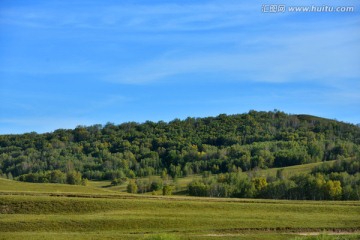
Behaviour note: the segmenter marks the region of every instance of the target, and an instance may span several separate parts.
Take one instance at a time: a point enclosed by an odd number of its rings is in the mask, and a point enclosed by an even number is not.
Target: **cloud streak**
[[[39,28],[60,28],[65,27],[69,28],[90,29],[104,29],[153,32],[156,31],[196,31],[225,28],[248,24],[254,24],[260,21],[266,21],[266,16],[259,18],[261,4],[246,3],[239,3],[232,1],[213,1],[205,4],[189,4],[172,3],[152,4],[145,3],[139,4],[119,4],[111,6],[106,6],[98,5],[90,11],[82,11],[83,6],[74,4],[70,6],[68,4],[58,4],[55,11],[54,6],[48,6],[45,4],[40,10],[36,7],[8,8],[4,7],[1,11],[2,15],[1,22],[4,24],[10,24],[21,26]]]
[[[313,81],[331,81],[350,78],[360,78],[360,58],[353,52],[360,52],[360,47],[358,43],[360,39],[358,28],[354,23],[345,24],[341,30],[326,29],[324,26],[322,31],[288,33],[282,33],[271,38],[265,35],[251,36],[236,40],[239,47],[233,53],[216,52],[216,48],[205,52],[197,51],[179,54],[167,54],[139,65],[129,66],[107,77],[107,81],[129,84],[147,84],[165,79],[174,75],[193,73],[211,73],[220,72],[233,77],[236,76],[236,80],[247,81],[272,82]],[[248,51],[248,48],[255,48],[255,51]],[[321,25],[316,29],[322,29]],[[255,43],[250,42],[253,38]]]

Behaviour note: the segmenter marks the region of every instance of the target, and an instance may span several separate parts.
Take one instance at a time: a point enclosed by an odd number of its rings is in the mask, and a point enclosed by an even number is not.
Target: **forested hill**
[[[208,171],[215,173],[238,171],[245,171],[255,168],[271,168],[316,162],[351,157],[360,153],[360,128],[354,125],[307,115],[290,115],[279,111],[269,112],[251,111],[247,114],[229,115],[222,114],[216,117],[176,119],[168,123],[160,121],[155,123],[148,121],[142,124],[131,122],[116,125],[109,123],[104,126],[98,125],[86,127],[80,126],[72,130],[59,129],[51,133],[40,134],[32,133],[17,135],[0,135],[0,175],[11,178],[26,174],[59,170],[64,173],[72,171],[80,172],[83,177],[90,179],[115,179],[121,177],[131,177],[159,174],[165,170],[173,177]]]

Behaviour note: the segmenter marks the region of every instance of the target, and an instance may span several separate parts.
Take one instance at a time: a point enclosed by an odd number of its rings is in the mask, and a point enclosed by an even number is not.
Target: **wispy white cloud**
[[[268,17],[259,18],[261,4],[247,3],[239,3],[232,1],[214,1],[206,3],[198,4],[200,3],[173,4],[169,3],[155,4],[118,4],[110,6],[106,6],[98,5],[92,8],[88,8],[86,12],[82,11],[82,7],[66,4],[59,4],[55,10],[53,6],[49,7],[45,4],[42,8],[33,7],[3,8],[1,11],[2,15],[1,22],[7,24],[12,24],[20,26],[39,28],[62,28],[60,27],[92,29],[100,28],[116,30],[143,31],[151,32],[158,31],[187,31],[216,29],[230,27],[263,21]]]
[[[353,52],[360,52],[359,18],[350,16],[345,24],[341,21],[325,19],[304,26],[295,21],[286,21],[292,13],[278,14],[261,14],[261,8],[262,2],[241,4],[235,1],[213,1],[206,4],[124,4],[92,8],[84,13],[76,4],[70,9],[59,3],[59,11],[33,7],[2,10],[2,23],[19,24],[28,27],[106,28],[113,29],[113,34],[99,34],[99,39],[105,35],[108,42],[113,37],[115,42],[122,38],[125,45],[131,42],[144,42],[155,45],[158,40],[157,48],[164,41],[173,45],[162,52],[159,50],[150,60],[140,63],[121,64],[114,69],[114,64],[101,65],[101,61],[91,61],[84,59],[72,59],[68,62],[55,62],[33,61],[31,65],[24,64],[20,70],[15,63],[18,59],[7,59],[11,64],[0,64],[0,70],[7,72],[19,72],[35,74],[47,74],[89,72],[96,72],[107,75],[105,79],[112,82],[132,84],[143,84],[165,79],[170,76],[187,73],[201,73],[222,72],[237,75],[239,79],[245,80],[278,82],[291,81],[301,78],[305,80],[345,78],[358,78],[360,74],[358,69],[360,58]],[[272,34],[260,25],[265,22],[269,25],[279,24],[276,28],[272,27]],[[166,56],[170,48],[181,50],[181,54]],[[134,36],[130,33],[139,32],[158,32],[157,36],[144,34]],[[204,37],[200,36],[201,30],[211,30],[215,32]],[[179,31],[196,31],[199,35],[185,34],[178,34]],[[236,30],[216,32],[216,29],[225,29],[237,26]],[[230,44],[227,51],[217,49]],[[202,47],[202,42],[208,46],[205,50],[197,50]],[[236,33],[243,25],[245,33]],[[309,1],[302,1],[303,5],[312,3]],[[279,19],[286,20],[279,23]],[[278,28],[280,32],[274,32]],[[253,32],[251,26],[255,27]]]
[[[258,13],[256,4],[250,4],[228,3],[221,1],[217,1],[206,4],[167,4],[151,6],[135,6],[118,7],[111,10],[115,15],[127,16],[124,26],[127,26],[137,30],[150,31],[188,31],[218,29],[242,25],[259,21],[255,17]]]
[[[332,81],[347,78],[360,78],[360,57],[353,52],[360,52],[360,31],[355,23],[351,22],[336,30],[325,28],[321,24],[317,26],[317,31],[283,33],[270,37],[262,34],[255,36],[244,37],[243,39],[237,39],[239,47],[234,49],[232,53],[219,52],[215,49],[204,52],[194,50],[193,52],[177,54],[168,54],[141,64],[126,67],[107,77],[106,80],[114,82],[130,84],[145,84],[162,80],[170,76],[191,73],[209,73],[220,72],[224,73],[224,79],[229,74],[239,80],[267,82],[316,81]],[[249,52],[246,48],[254,48],[255,50]]]

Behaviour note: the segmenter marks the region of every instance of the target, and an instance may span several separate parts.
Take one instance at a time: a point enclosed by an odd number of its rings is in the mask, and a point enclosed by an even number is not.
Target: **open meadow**
[[[360,235],[360,201],[300,201],[245,199],[225,199],[201,198],[182,196],[173,196],[169,197],[120,193],[102,188],[97,187],[100,183],[93,183],[88,186],[75,186],[56,184],[44,184],[24,183],[8,180],[0,179],[0,239],[225,239],[308,239],[307,234],[311,235],[320,233],[339,234],[336,239],[358,239]]]

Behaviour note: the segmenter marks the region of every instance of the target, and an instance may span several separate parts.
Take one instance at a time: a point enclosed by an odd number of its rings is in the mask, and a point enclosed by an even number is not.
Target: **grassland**
[[[175,235],[182,239],[218,239],[219,235],[237,239],[264,239],[258,236],[266,237],[266,239],[288,239],[300,232],[337,231],[351,232],[360,230],[360,202],[328,202],[257,200],[247,199],[239,200],[181,197],[151,197],[132,195],[106,196],[97,195],[93,198],[75,197],[20,195],[1,195],[0,200],[0,231],[3,238],[21,238],[25,236],[31,236],[35,239],[43,237],[47,238],[64,239],[69,237],[83,239],[93,238],[126,239],[142,239],[146,236],[164,233]]]
[[[300,201],[245,199],[227,199],[199,198],[184,196],[173,196],[169,197],[146,195],[134,195],[122,193],[124,186],[109,187],[110,182],[90,182],[88,186],[74,186],[59,184],[32,184],[0,179],[0,239],[135,239],[268,239],[324,239],[360,239],[360,201]],[[293,166],[284,170],[287,175],[310,170],[310,166]],[[193,179],[189,177],[178,180],[177,184],[182,188]],[[333,236],[324,236],[318,237],[302,235],[315,235],[320,233],[337,234]],[[260,174],[276,174],[276,170],[259,171]]]
[[[109,189],[102,187],[102,186],[111,184],[110,183],[102,182],[95,182],[88,186],[62,184],[42,183],[43,184],[35,183],[29,183],[16,181],[0,178],[0,194],[20,194],[29,195],[33,194],[38,195],[41,193],[43,194],[50,193],[54,194],[61,193],[86,194],[118,194],[118,191],[113,191]]]
[[[244,172],[244,174],[253,174],[259,176],[265,177],[272,176],[270,177],[275,177],[278,170],[282,169],[283,171],[283,175],[286,179],[294,175],[304,173],[310,173],[313,168],[320,165],[324,163],[325,162],[318,162],[316,163],[312,163],[300,165],[290,166],[289,167],[277,168],[263,169],[255,171],[249,172]],[[335,160],[331,160],[333,161],[328,161],[324,164],[333,164],[337,161]]]

